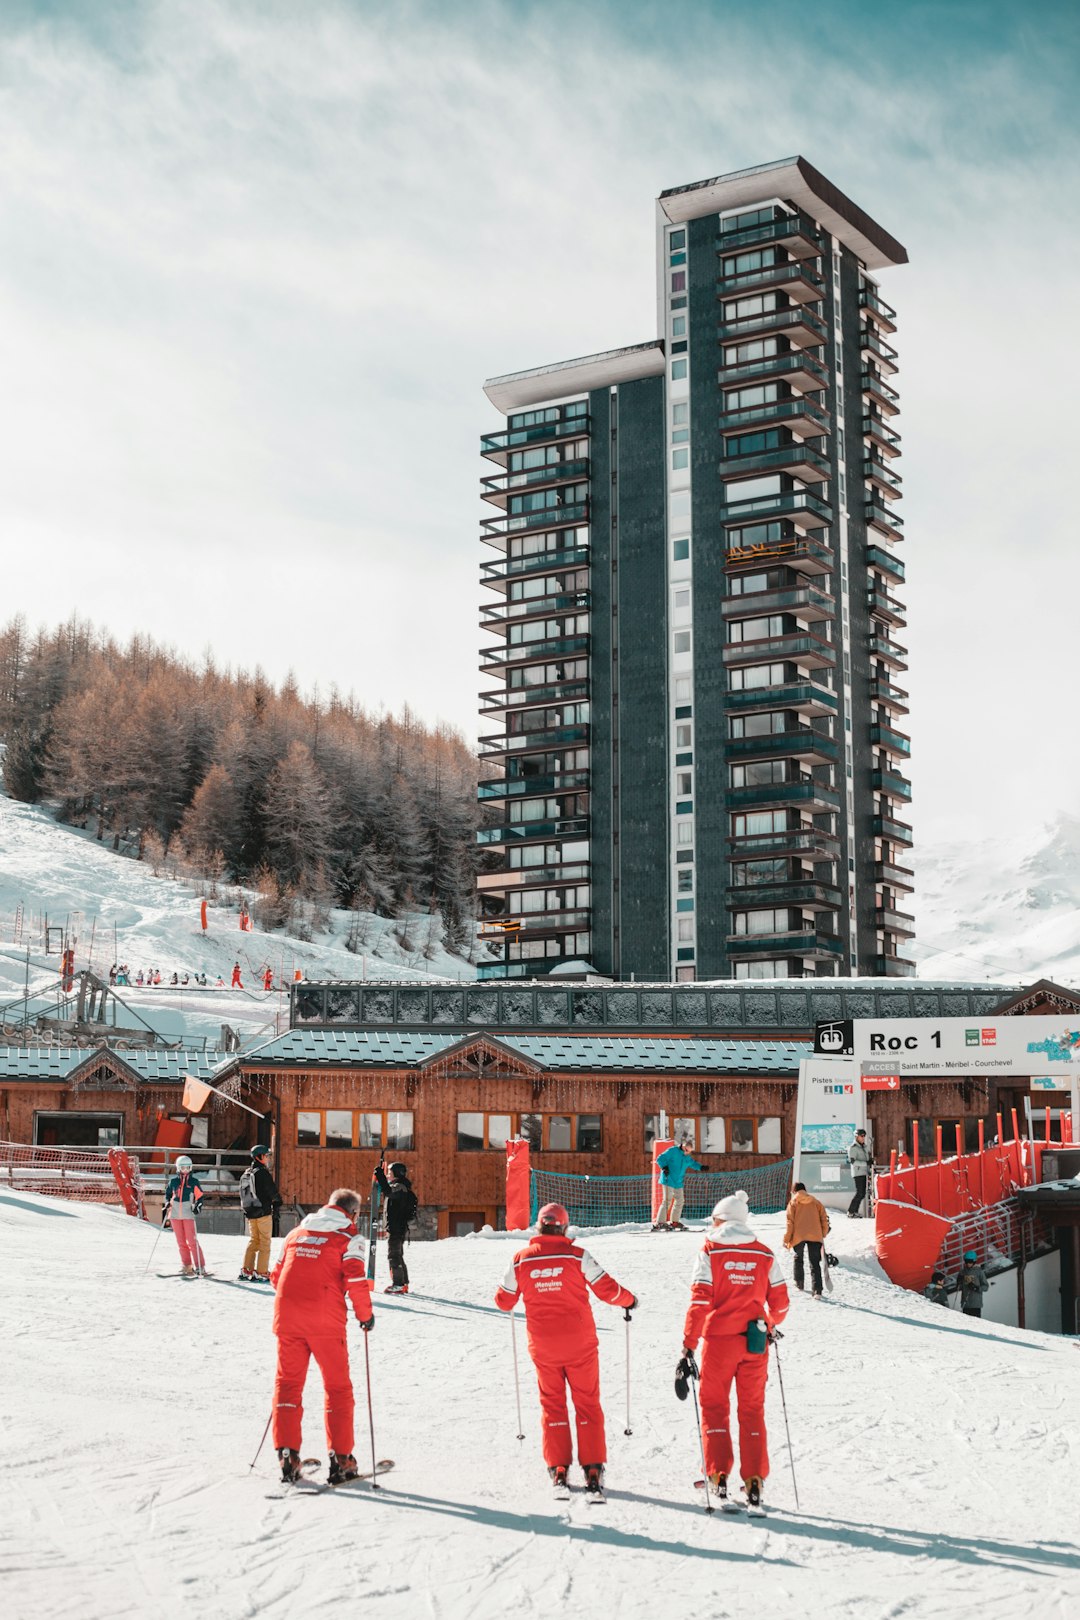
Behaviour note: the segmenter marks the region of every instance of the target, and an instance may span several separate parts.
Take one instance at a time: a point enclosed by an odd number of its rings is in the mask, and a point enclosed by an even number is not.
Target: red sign
[[[898,1075],[881,1075],[877,1076],[863,1076],[861,1082],[862,1091],[885,1090],[894,1091],[899,1089],[900,1079]]]

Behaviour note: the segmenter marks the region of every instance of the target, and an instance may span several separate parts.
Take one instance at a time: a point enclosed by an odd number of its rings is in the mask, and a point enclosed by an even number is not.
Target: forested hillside
[[[122,648],[106,633],[78,620],[31,635],[20,616],[0,630],[0,737],[6,744],[2,776],[9,795],[24,802],[55,801],[62,819],[95,829],[98,837],[198,877],[251,882],[264,894],[256,918],[268,927],[285,924],[300,902],[317,928],[320,911],[337,905],[389,915],[421,905],[441,912],[451,950],[472,933],[477,761],[460,734],[422,726],[407,710],[396,716],[370,716],[352,695],[302,696],[291,680],[277,690],[260,672],[222,672],[209,657],[200,669],[142,636]]]

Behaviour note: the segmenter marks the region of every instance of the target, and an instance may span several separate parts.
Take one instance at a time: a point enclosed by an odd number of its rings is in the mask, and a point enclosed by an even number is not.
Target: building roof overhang
[[[869,269],[880,269],[909,262],[906,249],[800,155],[663,191],[657,204],[668,221],[678,223],[779,197],[803,210],[851,249]]]
[[[484,385],[484,391],[492,403],[503,413],[554,400],[578,396],[596,389],[663,374],[665,365],[664,341],[655,339],[647,342],[488,379]]]

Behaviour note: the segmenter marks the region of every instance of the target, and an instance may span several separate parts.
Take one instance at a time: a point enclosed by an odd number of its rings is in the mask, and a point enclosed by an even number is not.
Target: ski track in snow
[[[679,1404],[671,1389],[697,1234],[593,1233],[581,1240],[643,1299],[633,1323],[632,1437],[625,1437],[625,1332],[620,1313],[597,1306],[609,1447],[607,1506],[553,1502],[539,1452],[539,1416],[530,1365],[522,1354],[524,1442],[517,1441],[508,1322],[491,1304],[513,1237],[479,1237],[411,1247],[415,1294],[376,1301],[377,1327],[370,1339],[378,1453],[397,1461],[380,1488],[274,1496],[276,1467],[269,1439],[253,1471],[248,1468],[269,1410],[274,1362],[270,1291],[156,1277],[179,1262],[169,1233],[143,1276],[156,1231],[114,1211],[0,1190],[0,1246],[5,1256],[0,1557],[9,1620],[127,1620],[131,1617],[295,1620],[374,1602],[380,1616],[464,1620],[594,1614],[653,1620],[660,1609],[690,1620],[744,1620],[749,1612],[862,1620],[927,1620],[979,1612],[984,1620],[1070,1617],[1080,1596],[1074,1465],[1080,1454],[1079,1360],[1070,1341],[962,1318],[889,1286],[872,1260],[870,1224],[838,1222],[829,1242],[842,1258],[830,1302],[796,1294],[780,1347],[802,1509],[796,1513],[777,1382],[771,1373],[767,1402],[772,1463],[766,1520],[705,1514],[692,1482],[699,1470],[691,1403]],[[369,1457],[362,1334],[350,1326],[360,1458]],[[325,1457],[318,1375],[308,1385],[303,1451]],[[235,1275],[242,1239],[205,1236],[209,1265],[224,1279]],[[779,1217],[755,1222],[766,1241],[778,1242]]]

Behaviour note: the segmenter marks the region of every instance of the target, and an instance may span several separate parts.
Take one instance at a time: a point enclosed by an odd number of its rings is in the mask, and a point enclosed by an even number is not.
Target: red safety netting
[[[129,1214],[139,1215],[142,1205],[142,1188],[138,1162],[121,1149],[113,1148],[105,1154],[88,1150],[66,1149],[5,1142],[0,1142],[0,1187],[83,1201],[123,1204]]]

